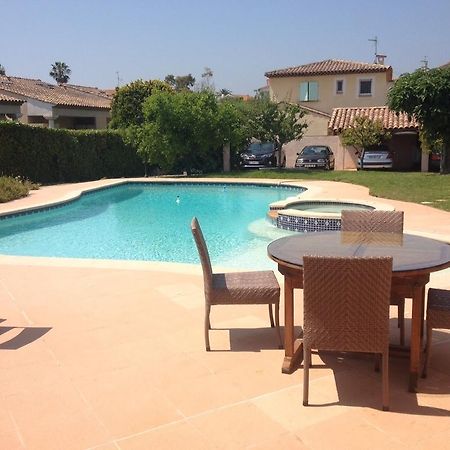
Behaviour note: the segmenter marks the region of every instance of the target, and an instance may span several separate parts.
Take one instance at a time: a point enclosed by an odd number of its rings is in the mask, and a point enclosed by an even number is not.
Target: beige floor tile
[[[305,427],[323,422],[333,417],[339,416],[346,413],[347,409],[345,406],[328,404],[324,407],[304,407],[302,404],[302,385],[300,385],[284,389],[252,400],[252,404],[256,407],[281,426],[287,430],[294,432]],[[320,391],[316,391],[315,395],[310,397],[316,401],[320,397]]]
[[[224,449],[232,449],[245,448],[251,445],[259,445],[271,440],[285,431],[281,426],[253,405],[245,403],[223,409],[190,419],[189,423],[202,433],[208,441],[213,444],[213,448]]]
[[[308,448],[301,440],[299,437],[294,434],[290,433],[284,433],[272,438],[267,440],[261,443],[250,445],[246,448],[249,450],[271,450],[278,449],[301,450],[307,450]]]
[[[185,422],[182,422],[162,427],[117,441],[121,450],[146,450],[150,449],[167,450],[189,448],[199,450],[208,450],[213,448],[213,444],[207,440],[205,436],[198,430],[191,425]]]
[[[98,416],[115,438],[140,432],[147,429],[177,420],[182,418],[178,407],[161,391],[151,386],[151,380],[147,379],[139,368],[133,367],[120,369],[99,373],[92,380],[76,381],[77,387],[92,409],[95,415]]]
[[[359,412],[347,410],[345,414],[331,418],[325,421],[302,429],[296,433],[309,449],[364,450],[371,450],[375,448],[406,450],[408,447],[387,433],[373,426],[360,416]]]

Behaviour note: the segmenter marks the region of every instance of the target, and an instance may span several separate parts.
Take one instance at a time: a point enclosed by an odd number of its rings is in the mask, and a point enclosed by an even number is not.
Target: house
[[[365,107],[385,105],[388,91],[392,83],[392,67],[381,64],[373,64],[341,60],[331,59],[304,65],[266,72],[265,75],[268,79],[271,99],[277,102],[297,103],[314,114],[326,114],[330,117],[334,108],[341,107]],[[327,135],[327,124],[322,120],[321,134]]]
[[[368,63],[331,59],[289,68],[270,71],[265,74],[268,79],[271,99],[277,102],[298,103],[306,112],[305,120],[308,126],[301,141],[294,141],[286,145],[285,149],[287,166],[293,168],[298,151],[305,146],[317,144],[328,145],[335,154],[337,169],[354,169],[358,166],[354,149],[343,147],[338,134],[353,123],[354,116],[362,115],[381,121],[387,131],[391,132],[392,138],[389,144],[394,154],[394,167],[405,170],[419,168],[427,171],[427,159],[421,156],[418,138],[418,124],[403,115],[398,116],[387,108],[387,92],[393,84],[393,71],[391,66],[384,65],[384,55],[378,55],[378,63]]]
[[[32,125],[53,128],[88,129],[95,129],[106,128],[109,120],[112,96],[111,91],[103,91],[97,88],[73,85],[66,85],[62,84],[56,85],[44,82],[38,79],[32,79],[0,75],[0,94],[21,102],[20,114],[16,116],[20,122]]]

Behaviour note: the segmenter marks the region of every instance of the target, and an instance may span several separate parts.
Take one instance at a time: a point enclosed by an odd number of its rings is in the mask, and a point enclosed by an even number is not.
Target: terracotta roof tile
[[[392,67],[384,65],[350,61],[329,59],[322,61],[289,68],[275,70],[264,73],[267,78],[278,77],[289,77],[298,76],[321,75],[356,73],[363,73],[386,72]]]
[[[69,84],[64,85],[71,89],[73,89],[77,91],[88,93],[93,95],[97,95],[101,97],[112,99],[113,96],[115,92],[115,89],[100,89],[96,87],[85,86]]]
[[[102,109],[110,109],[111,105],[111,99],[107,97],[73,88],[63,85],[55,85],[47,83],[37,79],[31,79],[15,77],[0,76],[0,90],[9,93],[31,98],[44,102],[60,106]]]
[[[367,117],[372,120],[380,120],[384,128],[390,130],[411,129],[418,129],[419,125],[415,119],[409,119],[406,113],[402,113],[398,114],[390,109],[386,106],[380,107],[372,107],[358,108],[354,107],[350,108],[334,108],[328,126],[329,131],[336,134],[352,125],[355,118],[361,116]]]
[[[20,104],[24,102],[23,100],[7,95],[0,93],[0,102],[16,103],[20,103]]]

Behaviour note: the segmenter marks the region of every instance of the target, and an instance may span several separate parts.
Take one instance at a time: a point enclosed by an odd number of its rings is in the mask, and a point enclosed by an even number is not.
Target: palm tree
[[[57,83],[62,84],[67,83],[69,80],[71,72],[71,70],[67,64],[63,62],[54,62],[56,63],[52,64],[52,69],[49,74],[51,77],[55,79]]]

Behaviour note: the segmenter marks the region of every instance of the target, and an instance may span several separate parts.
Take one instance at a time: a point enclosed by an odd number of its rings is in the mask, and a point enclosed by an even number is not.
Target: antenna
[[[375,58],[374,56],[374,61],[375,65],[377,63],[378,45],[378,39],[376,35],[374,38],[370,39],[367,40],[373,42],[374,42],[375,52],[374,51]]]
[[[117,87],[121,87],[120,86],[121,81],[123,81],[121,77],[120,79],[120,72],[118,71],[114,72],[116,73],[117,79]]]
[[[424,59],[420,61],[422,64],[422,68],[424,69],[428,69],[428,61],[427,56],[424,56]]]

